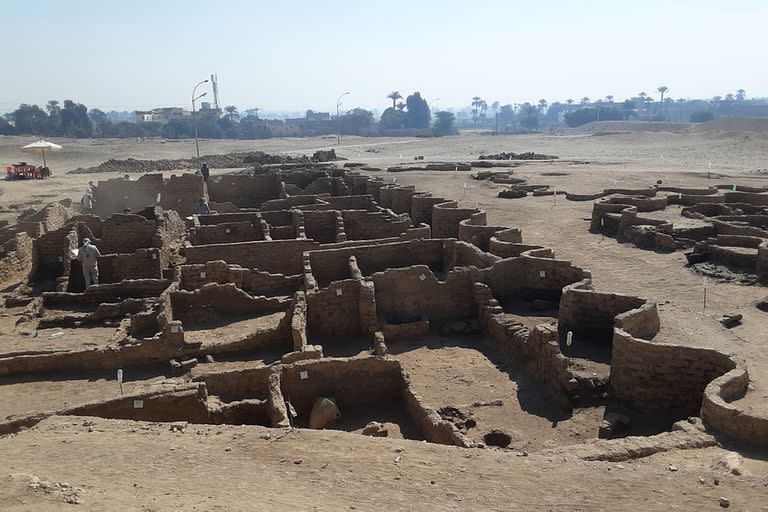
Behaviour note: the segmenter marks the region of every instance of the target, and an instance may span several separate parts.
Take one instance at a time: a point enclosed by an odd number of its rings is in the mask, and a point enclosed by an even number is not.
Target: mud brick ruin
[[[470,346],[499,360],[498,373],[508,364],[537,387],[542,400],[566,415],[576,407],[610,406],[599,428],[601,438],[644,433],[648,451],[716,442],[683,420],[700,415],[705,429],[733,440],[768,445],[768,419],[736,408],[728,401],[744,393],[749,381],[746,363],[726,353],[656,341],[661,325],[656,303],[634,296],[600,292],[592,283],[590,272],[556,256],[552,250],[524,240],[520,228],[488,225],[485,211],[331,164],[267,165],[246,173],[218,176],[205,183],[200,176],[147,174],[134,181],[110,179],[95,186],[95,214],[80,214],[69,203],[54,203],[0,230],[0,280],[4,286],[21,281],[6,297],[6,309],[15,317],[17,341],[0,344],[0,377],[40,380],[122,369],[135,376],[126,392],[0,419],[0,433],[12,432],[56,413],[154,421],[308,427],[318,402],[327,397],[339,409],[323,426],[354,431],[374,421],[396,425],[405,437],[470,448],[496,440],[488,432],[515,428],[482,409],[508,406],[520,397],[477,395],[467,403],[430,404],[419,395],[420,375],[408,366],[408,350],[429,346],[435,354],[452,346]],[[654,250],[689,248],[713,260],[746,267],[764,279],[768,276],[765,193],[658,189],[616,192],[595,204],[591,228]],[[68,256],[87,237],[101,250],[101,283],[85,290],[81,267]],[[682,216],[694,222],[678,227],[668,220],[645,217],[646,212],[662,211],[670,204],[684,205]],[[195,215],[196,201],[205,196],[215,214]],[[654,418],[652,432],[634,429],[635,418]]]
[[[755,281],[768,282],[768,190],[738,185],[704,189],[687,189],[675,187],[662,187],[640,190],[605,191],[602,199],[594,204],[590,231],[609,235],[631,243],[642,249],[665,251],[692,249],[687,255],[690,263],[696,265],[706,262],[724,267],[734,272],[752,275]],[[675,219],[668,213],[667,206],[678,207],[681,218]]]

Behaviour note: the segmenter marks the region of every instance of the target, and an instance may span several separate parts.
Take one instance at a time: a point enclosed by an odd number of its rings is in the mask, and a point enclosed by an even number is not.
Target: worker
[[[200,215],[209,214],[211,213],[210,208],[205,198],[204,197],[200,197],[200,198],[197,205],[197,214]]]
[[[207,165],[208,164],[204,162],[202,165],[201,169],[201,173],[204,180],[206,183],[209,179],[210,175],[210,171]]]
[[[84,237],[82,247],[78,250],[77,259],[81,262],[86,288],[87,288],[94,284],[98,286],[99,282],[98,259],[101,255],[97,247],[91,244],[90,239]]]
[[[93,209],[93,199],[92,188],[88,188],[84,194],[81,200],[81,204],[83,208],[86,212],[91,212]]]

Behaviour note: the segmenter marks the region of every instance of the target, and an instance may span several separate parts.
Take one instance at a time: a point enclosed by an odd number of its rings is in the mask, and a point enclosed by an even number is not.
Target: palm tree
[[[568,105],[572,105],[574,102],[575,101],[571,98],[570,98],[566,100],[566,102]]]
[[[542,111],[546,110],[546,109],[548,105],[548,101],[545,99],[540,99],[538,102],[540,110]]]
[[[735,100],[734,95],[735,94],[729,93],[725,95],[725,101],[731,102]]]
[[[582,104],[580,105],[585,105],[589,103],[590,99],[590,98],[585,96],[585,97],[582,98],[580,102]]]
[[[746,91],[742,88],[740,89],[738,89],[736,94],[736,98],[738,101],[742,101],[745,99],[745,95]]]
[[[606,98],[608,102],[612,104],[613,102],[614,96],[612,95],[607,95]]]
[[[405,109],[406,105],[407,104],[401,101],[396,104],[396,108],[401,111]]]
[[[498,101],[494,101],[491,105],[491,109],[493,110],[494,114],[495,121],[494,128],[494,135],[496,135],[498,131],[498,113],[500,106],[500,102]]]
[[[226,116],[229,122],[233,123],[235,119],[239,119],[240,115],[236,106],[232,105],[228,105],[230,106],[226,106],[224,110],[227,112]]]
[[[478,96],[476,96],[472,98],[471,106],[473,107],[472,113],[473,111],[473,116],[474,124],[477,125],[478,119],[478,113],[480,109],[483,102],[483,100]]]
[[[657,90],[660,94],[660,100],[661,114],[663,117],[663,110],[664,112],[663,106],[664,94],[668,91],[668,87],[663,85],[657,88]]]
[[[60,110],[59,101],[55,100],[50,100],[47,102],[46,109],[50,115],[52,112]]]
[[[387,98],[391,99],[393,103],[393,107],[391,108],[396,108],[396,104],[397,100],[399,100],[403,98],[399,91],[393,91],[387,95]]]
[[[718,95],[719,96],[715,96],[712,98],[713,108],[713,117],[715,117],[716,119],[717,109],[718,105],[722,99],[722,97]]]

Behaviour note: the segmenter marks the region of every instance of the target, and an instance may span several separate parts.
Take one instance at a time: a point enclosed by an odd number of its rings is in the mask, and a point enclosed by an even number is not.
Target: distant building
[[[191,117],[191,112],[187,111],[180,107],[163,107],[145,111],[135,111],[136,122],[159,122],[164,124],[174,119],[185,119]]]

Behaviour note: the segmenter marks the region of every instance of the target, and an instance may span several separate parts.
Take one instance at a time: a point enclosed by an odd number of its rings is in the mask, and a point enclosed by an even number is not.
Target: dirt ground
[[[36,479],[75,485],[87,510],[327,510],[416,509],[499,510],[522,509],[559,510],[636,509],[640,502],[648,510],[717,510],[719,496],[729,497],[733,510],[768,510],[768,454],[752,454],[745,459],[745,476],[725,476],[711,464],[724,453],[720,448],[674,451],[622,464],[585,462],[567,457],[520,456],[495,450],[468,450],[403,440],[375,440],[348,433],[299,431],[290,434],[253,427],[192,426],[185,434],[171,434],[166,426],[96,419],[97,427],[88,433],[83,418],[53,418],[22,434],[0,439],[0,510],[61,509],[72,492],[34,484]],[[593,201],[569,202],[560,196],[497,199],[501,185],[471,180],[469,172],[381,172],[382,177],[486,210],[489,224],[523,228],[523,241],[552,247],[557,255],[591,271],[596,289],[644,296],[658,301],[663,327],[656,340],[717,348],[746,359],[752,383],[739,405],[768,415],[768,315],[754,307],[754,302],[768,294],[766,287],[710,282],[704,311],[702,278],[686,268],[683,253],[660,254],[587,232]],[[487,153],[532,151],[559,156],[563,161],[530,163],[515,169],[514,175],[574,193],[589,193],[612,187],[645,187],[659,180],[670,186],[702,187],[720,184],[768,185],[768,174],[755,172],[768,167],[768,134],[730,131],[698,133],[606,133],[563,136],[491,136],[474,133],[437,139],[367,139],[345,136],[339,149],[323,138],[252,141],[201,141],[202,154],[252,150],[289,154],[311,154],[314,150],[334,147],[341,157],[382,167],[411,161],[422,154],[426,161],[468,161]],[[64,174],[69,170],[98,164],[110,158],[177,158],[193,154],[195,141],[55,140],[65,148],[48,159],[55,175],[46,181],[0,182],[0,219],[14,219],[18,207],[40,206],[60,197],[80,198],[89,180],[103,180],[115,174]],[[474,395],[516,394],[520,383],[503,378],[488,357],[461,346],[442,352],[416,347],[397,356],[410,371],[435,384],[420,391],[431,406],[438,406],[448,393],[462,393],[453,403],[472,403]],[[85,391],[75,378],[62,387],[0,386],[0,418],[56,401],[84,402],[113,392],[104,378],[94,375]],[[551,421],[510,408],[481,410],[477,416],[486,423],[504,418],[537,448],[579,443],[566,422],[550,433]],[[0,164],[31,158],[17,150],[31,138],[0,136]],[[727,331],[716,320],[724,313],[742,313],[743,325]],[[447,390],[438,385],[448,371],[452,382],[469,381]],[[22,406],[19,395],[41,394]],[[0,335],[7,328],[0,320]]]

